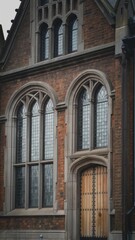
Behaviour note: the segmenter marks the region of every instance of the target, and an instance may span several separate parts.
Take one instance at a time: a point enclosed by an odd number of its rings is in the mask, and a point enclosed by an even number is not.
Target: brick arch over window
[[[57,102],[57,96],[51,87],[47,84],[31,82],[23,86],[16,92],[12,95],[9,101],[6,112],[7,120],[6,127],[7,143],[7,156],[5,169],[8,173],[6,179],[6,189],[5,193],[6,205],[6,213],[11,212],[11,214],[19,214],[18,208],[22,208],[22,214],[27,215],[27,209],[35,208],[38,215],[41,208],[46,215],[46,208],[50,208],[51,215],[53,212],[53,207],[55,203],[55,186],[57,179],[57,142],[55,138],[56,135],[57,113],[55,109]],[[48,187],[48,180],[50,184]]]

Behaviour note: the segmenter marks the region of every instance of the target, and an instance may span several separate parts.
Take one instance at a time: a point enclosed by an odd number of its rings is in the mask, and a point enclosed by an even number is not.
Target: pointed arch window
[[[76,113],[77,119],[77,150],[83,150],[96,148],[107,147],[108,143],[108,99],[106,90],[104,86],[94,81],[90,81],[83,85],[77,97],[77,115]]]
[[[46,24],[42,24],[40,28],[40,58],[41,62],[43,60],[45,60],[49,58],[49,35],[48,26]]]
[[[29,92],[26,97],[25,95],[18,104],[16,126],[16,160],[14,163],[14,167],[15,181],[14,185],[15,191],[15,208],[44,208],[53,206],[53,169],[54,147],[54,108],[52,100],[48,96],[42,92]]]
[[[88,93],[86,89],[83,89],[80,93],[78,99],[78,121],[78,133],[77,146],[78,150],[81,149],[88,149],[89,147],[89,135],[90,121],[89,112],[90,114],[89,100]]]
[[[95,147],[102,147],[107,146],[108,138],[108,123],[107,125],[108,119],[108,105],[107,94],[106,90],[104,86],[103,86],[99,88],[95,96]]]
[[[63,26],[61,20],[59,20],[57,19],[54,24],[54,57],[56,57],[62,55],[63,55]]]
[[[76,51],[77,51],[78,45],[78,22],[76,16],[72,16],[70,20],[69,19],[68,28],[68,52],[70,53]]]

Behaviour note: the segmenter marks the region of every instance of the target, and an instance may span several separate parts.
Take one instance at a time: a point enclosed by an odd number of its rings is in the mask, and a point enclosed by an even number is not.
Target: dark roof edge
[[[3,30],[1,23],[0,25],[0,55],[1,55],[5,42]]]
[[[2,66],[6,61],[10,53],[10,51],[12,47],[17,32],[21,22],[22,22],[23,17],[26,11],[27,7],[29,3],[29,0],[21,0],[21,3],[18,9],[16,9],[17,14],[16,15],[14,21],[13,19],[13,23],[9,31],[9,33],[5,42],[5,44],[2,51],[0,64]]]

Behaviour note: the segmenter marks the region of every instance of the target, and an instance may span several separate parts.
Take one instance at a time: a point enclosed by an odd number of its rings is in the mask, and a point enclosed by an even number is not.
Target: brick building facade
[[[0,62],[0,239],[49,239],[70,240],[101,239],[106,240],[135,239],[135,205],[134,136],[134,59],[135,25],[134,20],[135,6],[134,1],[88,0],[22,0],[6,40],[3,39],[2,29],[0,29],[0,51],[1,55]]]

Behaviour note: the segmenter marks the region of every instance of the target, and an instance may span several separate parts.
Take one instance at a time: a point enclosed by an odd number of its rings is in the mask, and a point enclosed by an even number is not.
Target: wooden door
[[[107,193],[107,168],[103,166],[93,165],[92,167],[82,172],[81,177],[81,191],[80,195],[81,199],[80,207],[81,205],[80,214],[80,239],[83,240],[106,240],[107,238],[108,222],[108,203],[107,198],[108,200]]]

